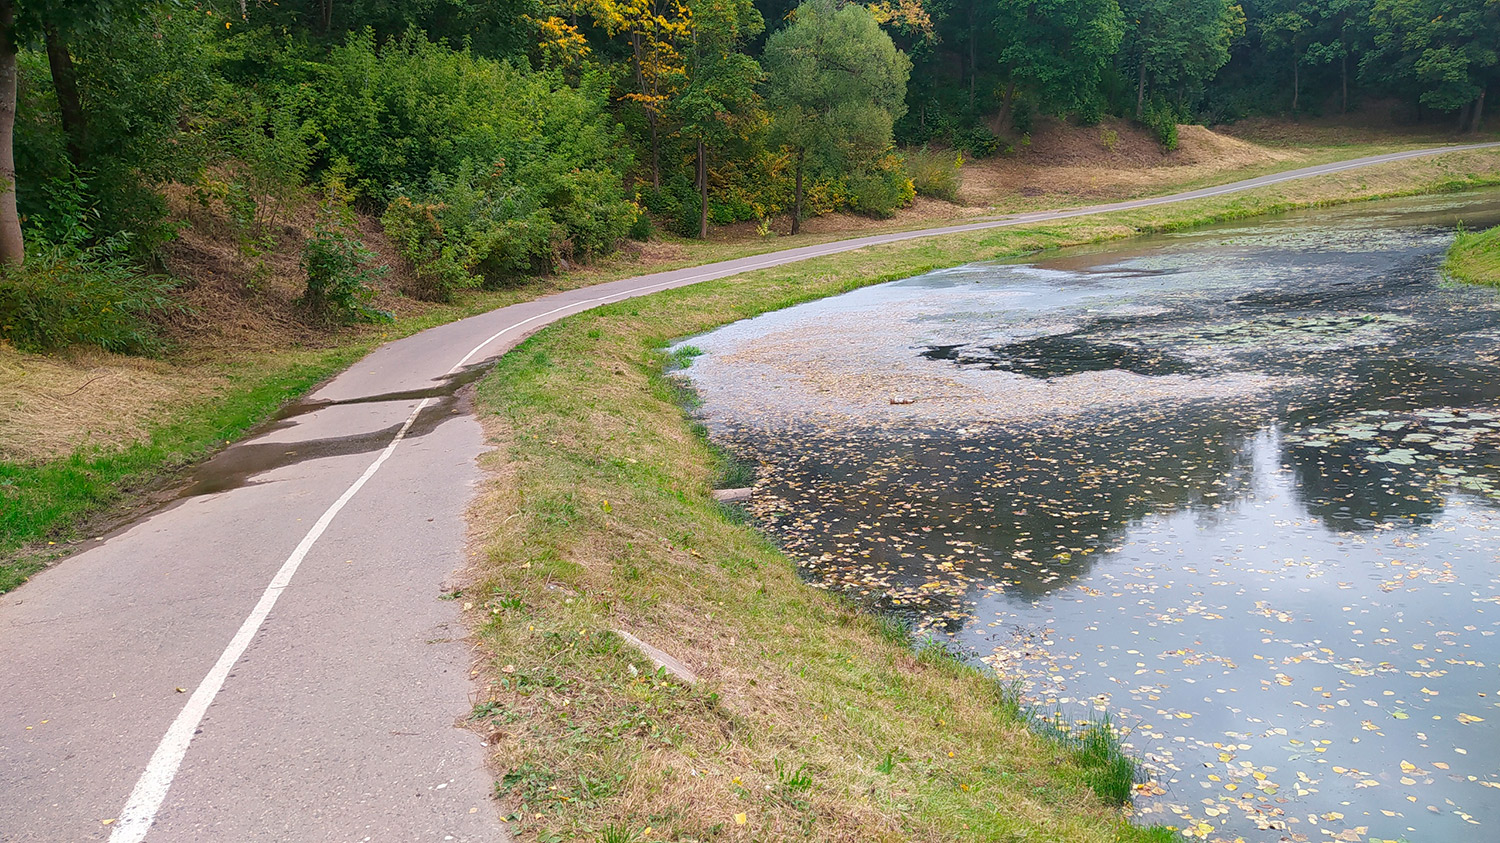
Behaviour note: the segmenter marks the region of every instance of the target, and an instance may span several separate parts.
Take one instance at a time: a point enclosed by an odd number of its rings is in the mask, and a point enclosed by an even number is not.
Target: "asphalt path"
[[[491,360],[546,324],[605,303],[867,246],[1187,201],[1355,168],[1496,144],[1412,150],[1301,169],[1175,195],[844,240],[601,284],[495,310],[387,344],[325,385],[275,423],[205,462],[185,496],[65,560],[0,600],[0,841],[356,841],[506,841],[479,737],[459,727],[479,692],[469,677],[474,658],[457,602],[439,597],[465,566],[465,513],[480,475],[475,461],[485,447],[479,423],[466,409],[463,389]]]

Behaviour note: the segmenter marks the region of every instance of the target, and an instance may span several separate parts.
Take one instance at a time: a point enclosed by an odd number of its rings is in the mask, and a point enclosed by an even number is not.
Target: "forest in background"
[[[1137,121],[1171,150],[1180,123],[1336,113],[1375,103],[1399,122],[1478,131],[1500,72],[1500,0],[884,0],[866,5],[816,0],[379,0],[198,3],[121,0],[0,0],[0,174],[10,188],[0,197],[0,339],[34,350],[87,342],[117,351],[150,352],[156,347],[149,316],[174,306],[159,253],[180,231],[166,200],[172,192],[227,216],[243,254],[269,251],[294,208],[315,200],[319,211],[302,247],[306,308],[332,321],[379,320],[369,285],[382,269],[360,238],[355,214],[374,215],[411,269],[410,295],[442,300],[465,288],[511,284],[607,254],[627,238],[647,239],[655,226],[703,238],[712,226],[789,216],[793,223],[835,209],[884,218],[920,193],[953,200],[961,159],[1005,155],[1028,143],[1033,120],[1045,115],[1089,126],[1110,115]]]

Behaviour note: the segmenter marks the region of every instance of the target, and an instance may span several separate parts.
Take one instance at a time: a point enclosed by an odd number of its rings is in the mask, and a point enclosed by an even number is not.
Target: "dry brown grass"
[[[1245,178],[1275,169],[1288,169],[1329,159],[1328,144],[1310,143],[1297,147],[1273,147],[1199,126],[1181,125],[1178,149],[1165,152],[1149,131],[1124,120],[1109,118],[1096,127],[1078,127],[1053,119],[1040,119],[1029,145],[1018,149],[1014,155],[974,162],[964,167],[960,198],[965,204],[1005,211],[1094,202],[1106,202]],[[1354,157],[1365,152],[1348,150],[1346,141],[1335,157]],[[1378,151],[1400,142],[1388,137]]]
[[[169,363],[81,348],[56,355],[25,354],[0,342],[0,434],[0,461],[29,462],[60,458],[73,452],[83,441],[103,447],[116,447],[139,439],[145,429],[178,402],[199,400],[222,387],[223,380],[211,373],[175,366]]]

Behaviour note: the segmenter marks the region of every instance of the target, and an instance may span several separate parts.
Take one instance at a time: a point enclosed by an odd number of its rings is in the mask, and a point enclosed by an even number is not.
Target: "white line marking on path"
[[[390,443],[364,472],[323,514],[303,538],[272,579],[255,606],[212,668],[199,684],[183,709],[173,721],[137,783],[110,837],[110,843],[140,843],[150,829],[200,723],[234,665],[249,645],[308,553],[337,515],[386,462],[431,399],[425,397],[411,413]]]
[[[330,505],[281,566],[224,651],[167,730],[121,812],[109,843],[141,843],[148,833],[187,752],[195,732],[236,662],[248,647],[309,552],[334,519],[392,455],[430,399],[422,399],[380,455],[342,495]],[[1201,191],[1075,210],[1016,216],[1012,218],[862,238],[784,252],[761,261],[717,268],[675,279],[569,303],[509,325],[479,343],[447,371],[451,375],[502,336],[521,327],[570,310],[581,311],[614,300],[622,300],[665,289],[886,243],[1146,207],[1219,195],[1306,177],[1421,156],[1489,147],[1495,143],[1419,150],[1345,162],[1314,172],[1297,171]]]

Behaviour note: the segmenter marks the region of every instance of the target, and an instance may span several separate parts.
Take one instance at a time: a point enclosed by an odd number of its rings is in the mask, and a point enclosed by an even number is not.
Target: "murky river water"
[[[1141,822],[1175,825],[1204,839],[1486,841],[1500,838],[1500,293],[1452,286],[1437,271],[1457,219],[1475,227],[1500,222],[1500,196],[1493,192],[1305,213],[1016,263],[963,266],[780,311],[688,341],[705,353],[688,368],[713,434],[762,466],[752,507],[762,526],[785,544],[812,583],[912,617],[923,629],[969,650],[1003,676],[1021,679],[1032,702],[1076,718],[1107,710],[1154,775],[1135,801]]]

